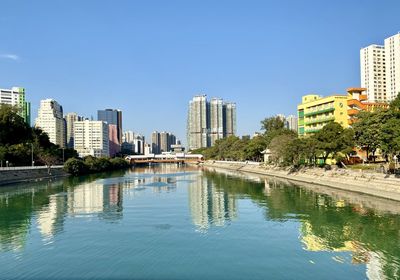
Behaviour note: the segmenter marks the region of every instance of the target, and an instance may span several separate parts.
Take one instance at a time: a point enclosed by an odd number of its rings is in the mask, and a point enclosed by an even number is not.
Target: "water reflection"
[[[193,224],[197,226],[199,230],[206,231],[211,225],[220,226],[224,226],[226,222],[233,220],[237,216],[236,201],[234,197],[223,191],[219,190],[211,179],[202,176],[198,176],[196,181],[190,184],[188,192],[189,202]]]
[[[223,172],[205,171],[206,176],[214,182],[217,188],[221,191],[238,196],[248,196],[264,210],[266,220],[283,222],[288,221],[296,221],[300,222],[299,233],[299,238],[304,250],[311,252],[334,252],[333,260],[337,262],[349,262],[356,265],[364,264],[366,268],[366,276],[370,279],[400,279],[400,203],[367,196],[361,196],[353,193],[317,187],[310,185],[306,185],[300,188],[292,184],[267,178],[262,183],[252,180],[237,180],[233,178],[231,172]],[[351,252],[351,259],[347,260],[340,252]],[[316,188],[320,192],[315,192]]]
[[[178,168],[172,165],[162,165],[155,168],[138,168],[128,172],[78,178],[71,178],[47,183],[41,182],[19,187],[0,188],[0,251],[23,251],[27,244],[34,242],[32,232],[39,234],[45,244],[59,241],[53,237],[69,230],[71,225],[67,222],[73,220],[83,227],[87,221],[94,221],[111,227],[120,238],[127,235],[129,223],[138,231],[136,238],[149,235],[154,237],[149,244],[153,244],[171,232],[176,236],[174,230],[180,231],[180,242],[193,233],[192,239],[186,239],[186,246],[190,246],[197,237],[212,237],[215,229],[222,233],[229,232],[224,229],[231,225],[240,226],[239,214],[242,201],[251,202],[245,204],[254,215],[263,215],[263,222],[283,225],[294,224],[298,234],[298,240],[294,239],[299,251],[307,256],[310,262],[316,262],[321,253],[329,255],[336,265],[348,264],[365,268],[366,277],[370,279],[400,279],[400,203],[311,185],[296,186],[288,182],[284,182],[258,176],[250,176],[234,172],[217,172],[205,170],[201,173],[195,168]],[[170,215],[159,213],[159,209],[169,209]],[[159,214],[169,221],[156,219]],[[293,246],[293,244],[278,244],[274,246]],[[125,248],[131,241],[125,239]],[[164,203],[161,208],[157,203]],[[229,230],[235,231],[233,226]]]

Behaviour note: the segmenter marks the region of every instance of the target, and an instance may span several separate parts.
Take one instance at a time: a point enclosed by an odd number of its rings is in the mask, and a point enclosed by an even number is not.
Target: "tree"
[[[11,145],[23,143],[27,142],[31,140],[31,135],[30,133],[31,129],[28,124],[26,124],[24,120],[18,113],[18,108],[8,105],[0,104],[0,145]]]
[[[322,151],[323,162],[326,163],[327,158],[330,156],[334,157],[340,152],[346,154],[350,153],[354,146],[354,131],[351,129],[345,129],[339,124],[335,122],[331,122],[323,127],[320,131],[317,132],[314,136],[318,143],[317,145],[318,149]]]
[[[51,167],[57,163],[58,161],[59,163],[59,159],[57,155],[57,150],[53,149],[40,149],[39,153],[38,154],[39,161],[46,165],[48,169],[48,174],[51,175]]]
[[[367,161],[370,153],[372,153],[374,162],[375,160],[375,153],[377,149],[381,147],[381,136],[383,121],[383,116],[382,112],[360,112],[358,115],[358,121],[352,125],[353,127],[355,135],[355,142],[357,146],[366,151]]]
[[[286,165],[294,163],[294,159],[297,155],[298,149],[294,142],[296,138],[293,134],[284,133],[273,138],[268,146],[271,152],[272,160],[280,164]]]
[[[263,156],[261,152],[265,150],[268,145],[268,143],[265,136],[261,135],[254,137],[250,140],[245,148],[244,154],[246,159],[254,161],[261,161]]]
[[[284,129],[284,123],[280,117],[276,116],[277,117],[273,117],[265,118],[265,119],[261,121],[261,129],[265,131],[265,134],[267,134],[277,130],[281,130]]]

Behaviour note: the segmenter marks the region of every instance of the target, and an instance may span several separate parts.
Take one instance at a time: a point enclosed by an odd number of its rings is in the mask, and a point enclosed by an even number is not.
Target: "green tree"
[[[0,104],[0,145],[11,145],[23,143],[27,142],[31,140],[31,133],[30,135],[31,128],[27,125],[22,117],[18,113],[18,108],[8,105]]]
[[[317,132],[314,136],[318,143],[317,145],[318,149],[322,151],[323,162],[326,163],[327,158],[330,156],[335,157],[338,153],[349,154],[352,150],[354,146],[354,131],[351,129],[345,129],[339,124],[335,122],[331,122],[323,127],[320,131]]]

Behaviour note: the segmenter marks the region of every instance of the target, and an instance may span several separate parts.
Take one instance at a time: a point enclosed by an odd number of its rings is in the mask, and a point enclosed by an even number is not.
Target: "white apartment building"
[[[65,123],[63,117],[63,109],[61,105],[56,101],[52,99],[47,99],[45,100],[41,100],[37,118],[35,122],[35,127],[42,129],[49,137],[50,142],[60,146],[60,147],[65,148],[66,139],[65,135]]]
[[[386,85],[387,95],[388,101],[392,101],[396,98],[400,91],[400,33],[395,35],[388,38],[384,40],[385,53],[386,59]]]
[[[108,123],[101,121],[97,121],[85,120],[75,122],[74,127],[74,148],[78,153],[80,157],[84,157],[90,155],[96,157],[109,157],[109,138]]]
[[[19,109],[19,115],[24,118],[25,122],[30,125],[30,103],[25,101],[25,89],[21,87],[13,87],[10,89],[0,89],[0,104],[4,104],[18,107]]]
[[[380,45],[371,45],[360,50],[361,81],[361,87],[367,88],[366,94],[370,102],[378,102],[387,101],[386,80],[386,75],[385,68],[386,64],[385,57],[385,47]]]
[[[84,118],[80,116],[75,113],[67,113],[64,118],[66,123],[66,143],[68,148],[73,148],[74,146],[74,123],[77,121],[82,121],[83,119]]]
[[[209,146],[208,135],[208,103],[205,95],[200,95],[193,97],[189,104],[188,121],[187,133],[188,143],[189,150],[196,149]]]
[[[224,110],[223,111],[224,104],[222,99],[220,98],[212,98],[210,102],[210,112],[209,116],[210,120],[210,136],[211,146],[213,146],[216,140],[222,139],[224,136],[224,121],[223,123],[224,118],[223,114]]]

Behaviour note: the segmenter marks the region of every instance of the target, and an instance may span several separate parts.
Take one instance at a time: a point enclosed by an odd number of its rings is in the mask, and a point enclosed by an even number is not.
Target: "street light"
[[[31,144],[31,162],[33,168],[34,166],[34,154],[33,147],[33,143],[29,143]]]

